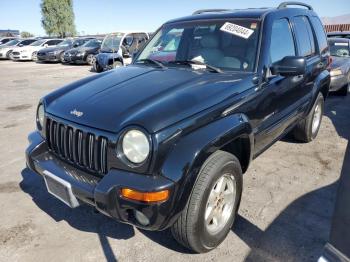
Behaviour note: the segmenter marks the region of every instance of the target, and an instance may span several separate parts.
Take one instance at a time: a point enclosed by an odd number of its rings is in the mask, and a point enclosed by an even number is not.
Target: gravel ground
[[[188,261],[316,261],[322,252],[322,248],[328,238],[337,184],[349,138],[350,122],[349,114],[350,106],[350,98],[330,97],[326,104],[326,112],[318,138],[310,144],[300,144],[287,139],[279,142],[253,162],[244,178],[244,190],[239,215],[232,230],[222,245],[212,252],[205,254],[192,254],[178,245],[171,237],[170,232],[147,232],[114,221],[85,206],[72,210],[48,194],[41,178],[35,175],[25,168],[24,151],[27,145],[27,136],[35,127],[34,119],[37,103],[40,97],[65,84],[91,74],[89,66],[67,66],[59,64],[44,64],[24,62],[0,61],[0,176],[0,261]]]

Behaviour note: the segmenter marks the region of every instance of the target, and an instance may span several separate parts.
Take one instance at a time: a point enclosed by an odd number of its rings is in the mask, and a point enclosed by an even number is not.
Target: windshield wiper
[[[152,63],[156,65],[160,68],[166,69],[165,68],[167,67],[165,66],[159,61],[147,58],[148,59],[141,59],[136,61],[135,63],[144,62],[148,63]]]
[[[211,71],[215,72],[216,73],[222,73],[222,70],[218,68],[205,63],[197,60],[177,60],[168,62],[170,64],[174,64],[191,65],[199,65],[204,66]]]

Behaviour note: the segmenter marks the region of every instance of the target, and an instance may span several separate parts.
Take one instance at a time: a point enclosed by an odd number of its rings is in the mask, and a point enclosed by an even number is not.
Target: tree
[[[20,35],[21,35],[22,38],[29,38],[35,36],[29,32],[25,31],[22,31]]]
[[[73,6],[72,0],[42,0],[41,6],[42,18],[41,22],[44,29],[49,36],[57,35],[63,38],[67,36],[75,36],[76,32],[74,21],[74,17]]]

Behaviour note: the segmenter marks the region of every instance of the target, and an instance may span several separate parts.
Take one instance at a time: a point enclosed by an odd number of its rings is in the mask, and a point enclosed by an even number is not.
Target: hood
[[[29,50],[36,51],[34,50],[38,50],[43,47],[39,46],[34,46],[26,45],[28,46],[24,46],[16,48],[16,51]]]
[[[340,67],[350,64],[350,60],[349,57],[342,57],[332,56],[332,62],[330,66],[332,70],[333,69],[340,68]]]
[[[46,98],[46,107],[47,112],[58,117],[84,125],[116,133],[127,126],[136,125],[144,127],[148,132],[153,133],[157,131],[215,105],[237,93],[239,84],[245,78],[249,78],[250,74],[219,74],[203,71],[195,71],[186,69],[172,68],[161,70],[150,67],[132,65],[127,67],[123,67],[103,73],[89,81],[85,81],[72,88],[67,88],[68,92],[58,92],[57,97]],[[78,110],[82,114],[76,114]]]
[[[40,49],[40,52],[45,52],[45,53],[57,51],[64,51],[70,49],[70,47],[65,47],[59,46],[61,47],[55,46],[53,47],[49,47]]]

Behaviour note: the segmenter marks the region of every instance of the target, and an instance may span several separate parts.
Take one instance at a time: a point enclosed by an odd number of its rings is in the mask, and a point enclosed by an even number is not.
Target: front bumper
[[[174,220],[169,217],[175,204],[174,188],[175,188],[174,182],[161,176],[149,176],[142,174],[132,173],[115,169],[110,169],[108,173],[102,177],[98,177],[83,171],[72,165],[63,161],[50,151],[47,146],[45,141],[42,137],[39,132],[34,132],[29,135],[28,139],[30,143],[26,151],[26,161],[29,168],[36,173],[42,175],[45,170],[66,181],[71,184],[72,190],[74,195],[79,201],[93,206],[102,213],[115,219],[121,222],[131,224],[149,230],[161,230],[166,228],[170,225],[169,222]],[[170,193],[169,199],[160,203],[143,203],[123,198],[120,194],[121,187],[131,188],[143,192],[151,192],[169,189]],[[138,222],[135,216],[135,211],[141,211],[149,220],[149,225],[143,225]]]
[[[17,54],[17,52],[14,52],[12,56],[13,60],[17,60],[15,61],[22,60],[32,60],[32,55],[29,53],[24,52]]]
[[[330,91],[334,92],[339,90],[343,87],[348,84],[347,81],[347,77],[344,75],[341,75],[337,76],[332,76],[331,79],[330,87]]]
[[[40,61],[56,62],[59,62],[60,60],[59,54],[55,55],[56,54],[47,54],[43,55],[37,54],[37,60]]]
[[[87,62],[84,59],[84,55],[71,55],[65,54],[64,57],[64,61],[67,63],[71,63],[82,64]]]

